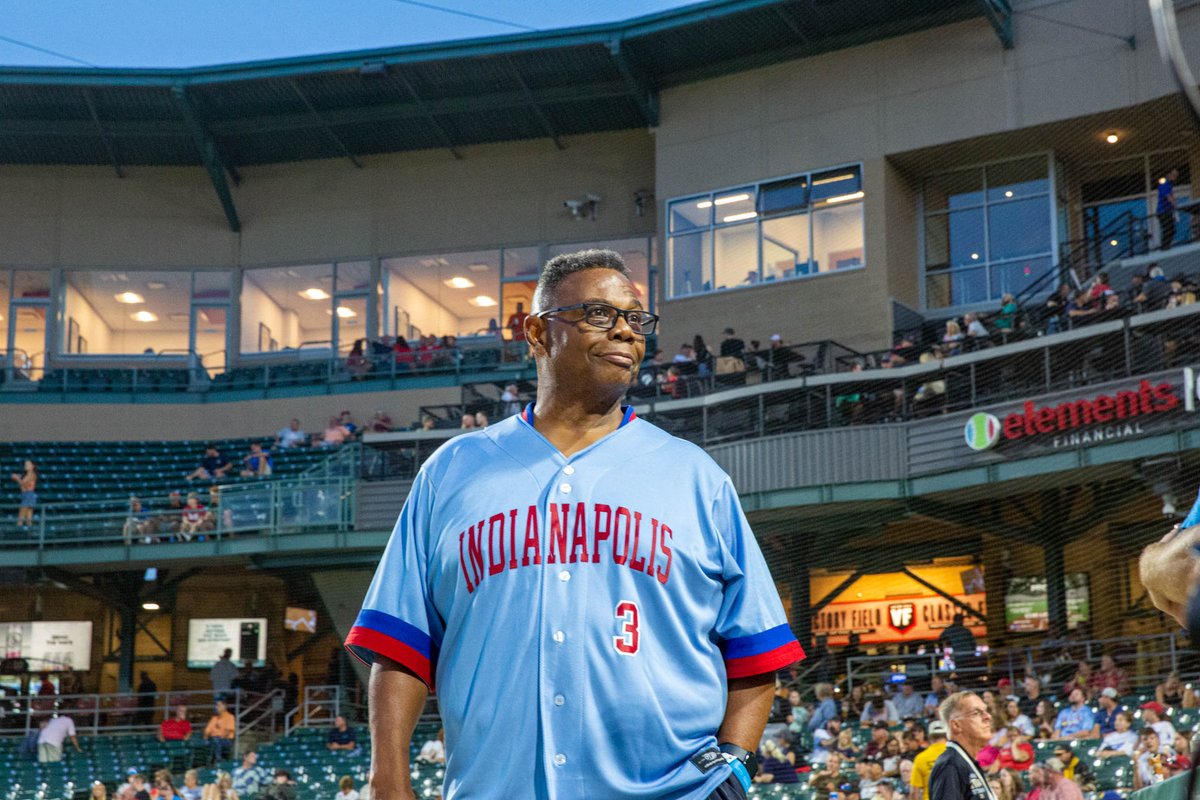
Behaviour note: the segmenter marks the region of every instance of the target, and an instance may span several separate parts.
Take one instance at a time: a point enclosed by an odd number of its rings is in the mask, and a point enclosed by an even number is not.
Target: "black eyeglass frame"
[[[553,314],[580,309],[584,310],[584,317],[578,320],[600,330],[611,330],[616,324],[617,318],[624,318],[626,323],[635,334],[645,337],[654,334],[660,319],[659,315],[640,309],[621,309],[606,303],[592,302],[585,302],[567,306],[553,308],[538,312],[532,315],[539,318],[546,318]],[[614,312],[611,324],[605,327],[595,324],[587,319],[590,308],[601,308],[610,309]],[[640,315],[650,320],[648,331],[644,322],[638,323],[642,330],[638,330],[628,317],[631,313]]]

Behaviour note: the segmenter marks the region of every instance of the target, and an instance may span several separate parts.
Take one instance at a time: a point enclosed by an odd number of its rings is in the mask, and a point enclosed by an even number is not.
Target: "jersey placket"
[[[555,563],[546,563],[542,572],[542,623],[539,668],[539,689],[544,748],[543,757],[548,785],[553,797],[578,797],[581,780],[578,770],[582,755],[583,693],[590,679],[586,673],[587,571],[572,563],[559,563],[555,553]],[[589,491],[577,463],[569,462],[561,465],[558,471],[550,480],[541,508],[546,524],[542,534],[545,557],[549,559],[552,546],[550,537],[552,505],[573,507],[576,502],[584,502]],[[564,524],[573,519],[573,514],[564,514]]]

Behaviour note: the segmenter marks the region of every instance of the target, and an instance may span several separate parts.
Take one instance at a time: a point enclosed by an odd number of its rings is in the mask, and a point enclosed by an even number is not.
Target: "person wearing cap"
[[[950,695],[939,707],[939,717],[947,729],[947,747],[934,764],[929,777],[929,800],[997,800],[977,759],[979,751],[987,745],[992,736],[992,717],[985,703],[979,695],[970,691],[960,691]]]
[[[929,724],[928,733],[930,744],[914,758],[909,784],[910,788],[909,794],[910,800],[929,800],[928,787],[930,773],[934,764],[946,749],[947,733],[946,725],[940,719]]]
[[[1055,757],[1062,765],[1061,774],[1066,778],[1078,784],[1083,784],[1093,780],[1087,765],[1079,759],[1072,748],[1067,745],[1060,744],[1055,746]]]
[[[1096,756],[1103,758],[1119,756],[1131,757],[1138,742],[1138,735],[1131,730],[1132,719],[1128,711],[1120,710],[1114,715],[1114,730],[1103,737],[1102,744]]]
[[[1156,701],[1150,701],[1141,705],[1139,709],[1142,713],[1143,728],[1150,727],[1156,731],[1161,742],[1165,744],[1173,742],[1176,734],[1174,726],[1164,718],[1166,714],[1166,708]]]
[[[873,723],[871,730],[871,738],[864,750],[863,757],[869,759],[882,758],[883,754],[884,748],[889,738],[889,731],[890,727],[888,722],[884,720],[880,720]]]
[[[901,719],[918,719],[924,715],[924,699],[914,691],[914,687],[910,682],[906,682],[902,685],[900,693],[891,699],[896,712]]]
[[[1064,766],[1061,760],[1055,756],[1034,766],[1031,770],[1031,782],[1036,786],[1043,788],[1043,795],[1048,790],[1055,800],[1083,800],[1082,792],[1077,784],[1064,776]]]
[[[1055,722],[1054,739],[1083,739],[1094,738],[1095,722],[1093,712],[1084,702],[1084,690],[1077,686],[1070,691],[1069,698],[1069,705],[1060,711]]]
[[[1134,773],[1134,788],[1138,789],[1159,782],[1158,772],[1155,765],[1155,756],[1163,765],[1169,759],[1174,758],[1175,753],[1167,742],[1174,740],[1162,740],[1157,732],[1153,728],[1146,726],[1140,731],[1138,744],[1134,752],[1133,759],[1136,766]]]
[[[1100,738],[1114,731],[1116,715],[1120,712],[1117,689],[1110,686],[1101,690],[1098,702],[1099,706],[1099,711],[1095,713],[1096,733],[1092,738]]]

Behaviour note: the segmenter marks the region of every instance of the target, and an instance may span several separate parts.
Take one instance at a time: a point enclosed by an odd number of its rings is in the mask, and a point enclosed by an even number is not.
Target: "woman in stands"
[[[12,473],[12,480],[18,484],[20,491],[20,504],[17,521],[17,526],[32,527],[34,511],[37,499],[36,491],[38,476],[36,464],[31,460],[25,459],[24,464],[24,474]]]
[[[225,771],[219,771],[217,775],[214,783],[206,785],[203,790],[201,796],[202,800],[240,800],[238,793],[232,788],[232,779],[229,773]]]
[[[359,793],[355,790],[353,778],[347,774],[339,780],[339,787],[340,791],[335,795],[335,800],[359,800]]]
[[[1196,708],[1198,704],[1196,692],[1187,685],[1182,683],[1178,672],[1171,672],[1164,682],[1157,685],[1155,692],[1156,700],[1164,706],[1179,708]]]
[[[89,800],[108,800],[108,795],[107,786],[103,783],[99,781],[94,781],[91,786],[91,790],[89,796]]]
[[[183,786],[178,789],[178,793],[183,800],[201,800],[202,788],[199,784],[199,777],[197,769],[190,769],[185,772]]]

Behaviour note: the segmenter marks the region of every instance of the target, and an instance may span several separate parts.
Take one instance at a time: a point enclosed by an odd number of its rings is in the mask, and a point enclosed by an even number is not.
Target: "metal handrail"
[[[287,710],[282,707],[286,696],[283,689],[277,688],[261,696],[235,714],[236,723],[235,729],[234,752],[238,751],[242,736],[264,725],[269,732],[273,733],[277,726],[279,716]]]
[[[11,711],[24,720],[23,725],[17,728],[8,727],[4,733],[26,735],[37,730],[42,720],[56,716],[69,715],[75,722],[77,731],[84,734],[156,732],[159,728],[159,722],[140,723],[136,721],[139,714],[162,712],[164,719],[170,718],[174,706],[183,705],[189,710],[205,709],[210,713],[217,699],[224,699],[236,719],[242,711],[244,703],[252,696],[240,688],[225,692],[206,690],[169,691],[150,693],[86,693],[66,695],[13,697],[7,699],[14,704]],[[143,705],[137,703],[142,698],[153,698],[153,702]],[[211,698],[205,703],[191,702],[198,697]],[[178,702],[185,697],[189,702]]]

